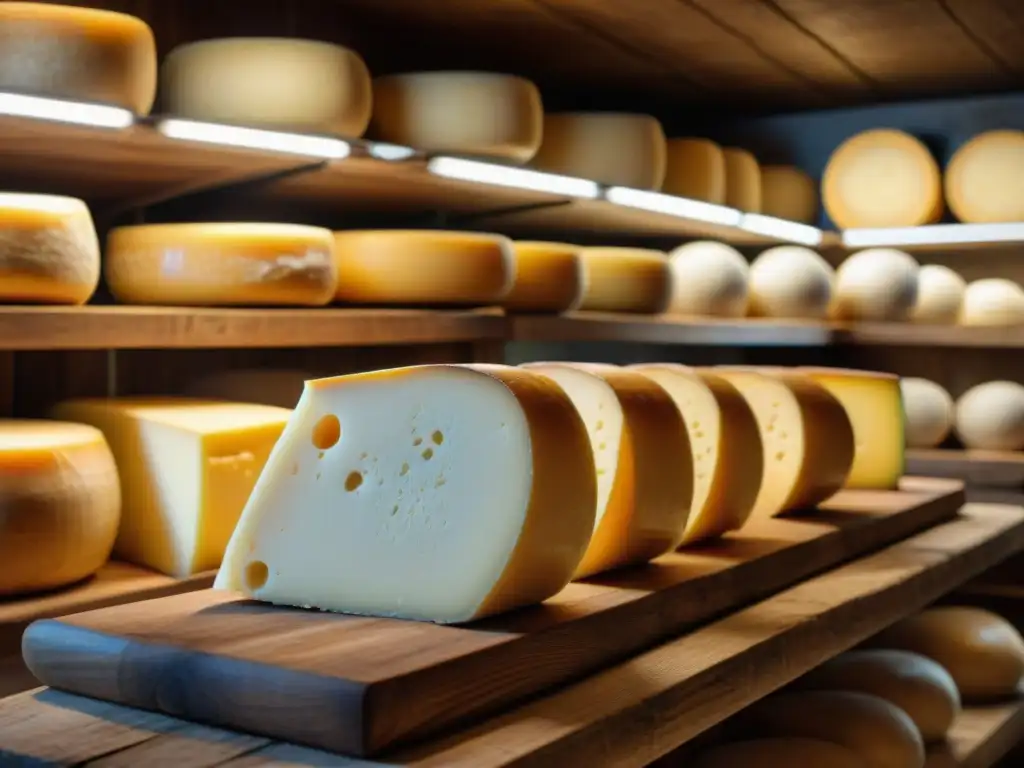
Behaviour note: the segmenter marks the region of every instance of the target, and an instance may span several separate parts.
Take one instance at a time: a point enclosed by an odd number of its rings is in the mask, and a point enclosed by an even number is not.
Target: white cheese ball
[[[743,256],[735,249],[725,244],[712,241],[698,241],[678,247],[669,256],[672,283],[669,313],[688,315],[728,317],[741,317],[746,314],[748,301],[748,279],[749,267]]]
[[[920,268],[918,275],[918,295],[917,302],[910,317],[914,322],[936,324],[955,324],[959,318],[966,288],[966,283],[962,277],[950,268],[940,265],[928,265]]]
[[[955,417],[955,407],[952,397],[943,387],[932,381],[921,378],[903,378],[900,383],[904,410],[905,442],[908,448],[932,448],[942,443],[949,436]]]
[[[821,319],[827,317],[832,296],[834,270],[819,254],[812,250],[801,246],[779,246],[762,252],[751,264],[749,274],[750,314],[763,317]]]
[[[1016,283],[1010,280],[999,278],[991,278],[974,281],[967,286],[964,296],[960,317],[960,324],[968,326],[997,326],[1016,325],[1024,323],[1024,290]]]
[[[890,248],[876,248],[861,251],[848,257],[837,270],[832,315],[839,320],[898,321],[907,319],[917,302],[918,288],[918,264],[909,254]]]
[[[967,448],[1014,451],[1024,448],[1024,386],[1011,381],[993,381],[976,386],[965,393],[958,401],[956,415],[956,434]]]

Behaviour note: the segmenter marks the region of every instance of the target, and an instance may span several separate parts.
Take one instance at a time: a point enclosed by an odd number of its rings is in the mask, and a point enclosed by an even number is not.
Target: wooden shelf
[[[948,737],[946,744],[930,747],[925,768],[992,768],[1010,752],[1024,741],[1024,698],[1013,701],[981,707],[968,707],[963,710]]]
[[[907,471],[912,474],[960,479],[972,486],[1024,489],[1024,452],[941,449],[909,449],[907,453]]]
[[[1024,348],[1024,326],[1009,326],[973,327],[930,325],[921,325],[910,323],[862,323],[835,327],[834,339],[837,344],[859,346],[920,346],[962,348],[966,347],[983,348]]]

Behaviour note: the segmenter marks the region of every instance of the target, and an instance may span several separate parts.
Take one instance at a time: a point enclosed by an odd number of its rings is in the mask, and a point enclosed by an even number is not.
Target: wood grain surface
[[[954,724],[945,744],[933,745],[929,750],[925,768],[991,768],[996,765],[1012,750],[1024,741],[1024,698],[1013,701],[981,707],[977,706],[965,708]]]
[[[907,471],[916,474],[959,479],[971,486],[1024,490],[1024,452],[938,449],[915,449],[907,451]]]

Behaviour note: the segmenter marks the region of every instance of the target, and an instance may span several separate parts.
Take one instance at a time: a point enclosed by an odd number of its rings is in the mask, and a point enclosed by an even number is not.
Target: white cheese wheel
[[[409,146],[432,153],[446,153],[476,156],[525,163],[535,155],[541,142],[544,118],[540,92],[534,84],[520,77],[487,72],[425,72],[378,77],[373,82],[373,113],[370,129],[371,139]]]
[[[994,450],[1015,451],[1024,449],[1024,386],[1011,381],[992,381],[972,387],[959,398],[956,408],[956,435],[967,448]]]
[[[157,86],[157,53],[153,32],[145,22],[133,16],[104,10],[29,2],[2,2],[0,6],[0,90],[20,91],[43,96],[116,105],[142,115],[148,114],[154,102]]]
[[[73,198],[0,192],[0,303],[78,304],[85,304],[96,290],[100,276],[100,249],[92,218],[84,202]]]
[[[241,517],[215,585],[264,601],[340,612],[451,623],[461,622],[543,601],[566,586],[584,553],[594,526],[596,488],[594,464],[585,426],[569,398],[552,380],[529,371],[491,366],[421,366],[310,381]]]
[[[996,130],[979,134],[959,148],[950,159],[945,172],[945,194],[951,211],[960,221],[968,223],[1024,222],[1024,130]]]
[[[899,250],[887,248],[876,248],[861,251],[850,256],[841,264],[836,273],[834,300],[831,310],[832,316],[840,320],[867,321],[898,321],[908,319],[917,302],[918,290],[918,264],[911,256]]]
[[[165,113],[199,120],[270,127],[276,129],[338,134],[354,138],[361,136],[368,126],[372,109],[372,89],[369,71],[360,56],[347,48],[320,41],[283,38],[251,38],[239,37],[198,41],[177,47],[165,59],[161,68],[161,96]]]
[[[988,278],[974,281],[967,285],[963,298],[959,320],[960,324],[967,326],[1007,326],[1024,324],[1024,289],[1014,281],[1000,278]]]
[[[586,247],[579,252],[584,267],[585,279],[584,298],[579,308],[583,310],[651,314],[664,312],[668,302],[671,286],[669,264],[665,252],[647,249],[615,247]]]
[[[804,765],[813,768],[869,768],[868,763],[863,760],[855,749],[822,740],[794,737],[753,739],[718,745],[698,754],[692,761],[685,764],[691,768],[797,768]]]
[[[759,213],[762,209],[762,192],[761,169],[756,159],[750,152],[735,148],[727,148],[723,150],[726,172],[726,187],[725,204],[744,212]]]
[[[952,397],[942,386],[930,380],[910,377],[900,381],[904,412],[904,424],[907,448],[933,448],[944,442],[949,435],[955,419],[955,407]]]
[[[660,123],[649,115],[617,113],[559,113],[544,115],[543,141],[531,164],[538,169],[553,173],[590,179],[605,184],[649,190],[660,190],[666,173],[666,139]]]
[[[515,278],[512,290],[502,301],[502,306],[509,310],[519,312],[564,312],[577,309],[583,302],[587,286],[587,275],[580,252],[580,247],[559,243],[516,241],[514,245],[515,257]]]
[[[667,141],[667,152],[666,171],[662,187],[664,193],[721,205],[725,203],[726,195],[726,165],[725,156],[721,147],[712,141],[701,138],[674,138]]]
[[[748,306],[748,280],[749,266],[739,251],[726,244],[712,241],[697,241],[678,247],[668,255],[671,272],[671,294],[668,311],[675,314],[698,316],[741,317],[746,314]]]
[[[807,224],[814,224],[817,220],[819,203],[817,186],[812,178],[802,170],[791,166],[775,165],[761,167],[761,212],[767,215]]]
[[[300,398],[307,380],[319,377],[309,371],[278,369],[237,369],[218,372],[195,379],[185,388],[185,394],[191,397],[261,404],[293,409]]]
[[[209,223],[205,224],[164,224],[122,227],[112,230],[108,237],[104,269],[107,285],[120,303],[195,306],[267,305],[326,305],[333,298],[337,281],[337,270],[332,256],[333,236],[329,230],[299,225],[251,223]]]
[[[918,270],[918,292],[917,301],[909,319],[919,323],[944,324],[954,324],[959,319],[966,289],[966,283],[962,277],[953,270],[941,265],[925,265]]]
[[[834,271],[827,261],[813,250],[799,246],[779,246],[762,252],[751,264],[749,274],[750,313],[755,316],[798,319],[822,319],[828,316],[832,295]]]
[[[0,597],[67,586],[91,575],[107,562],[117,534],[121,505],[117,466],[102,433],[86,425],[60,422],[0,420],[0,539]]]

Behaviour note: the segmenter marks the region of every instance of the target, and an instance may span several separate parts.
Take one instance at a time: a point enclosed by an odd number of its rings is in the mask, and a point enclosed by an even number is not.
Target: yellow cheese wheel
[[[904,425],[907,448],[933,448],[944,442],[949,435],[953,425],[956,411],[954,403],[948,391],[940,385],[932,381],[921,378],[908,377],[900,380],[904,412]]]
[[[502,300],[502,306],[509,310],[519,312],[563,312],[577,309],[583,301],[587,284],[586,275],[579,247],[560,243],[516,241],[514,245],[515,257],[515,279],[511,292]]]
[[[279,369],[238,369],[219,372],[200,377],[189,383],[184,392],[190,397],[261,404],[293,409],[301,396],[306,381],[320,377],[308,371]]]
[[[796,768],[803,766],[810,768],[869,768],[869,764],[861,758],[855,749],[823,740],[794,737],[752,739],[719,745],[697,755],[692,762],[686,762],[690,768]]]
[[[1016,382],[1006,381],[991,381],[974,386],[962,395],[957,402],[955,422],[957,436],[966,447],[972,449],[1003,451],[1016,451],[1024,449],[1024,386]]]
[[[61,422],[0,420],[0,549],[0,597],[66,586],[92,575],[107,561],[117,534],[121,505],[117,467],[102,433],[87,425]]]
[[[951,211],[960,221],[969,223],[1012,222],[1024,221],[1024,130],[997,130],[983,133],[973,138],[958,149],[951,158],[945,173],[945,194]]]
[[[762,209],[762,192],[761,169],[756,159],[750,152],[735,148],[725,148],[723,151],[725,160],[726,176],[725,204],[744,212],[759,213]]]
[[[764,214],[802,223],[814,224],[817,219],[819,201],[817,186],[812,178],[799,168],[781,165],[761,166],[761,210]]]
[[[671,289],[670,271],[666,253],[647,249],[615,247],[586,247],[579,252],[584,266],[586,288],[580,309],[598,311],[654,314],[664,312],[668,303]]]
[[[726,197],[726,161],[722,148],[710,140],[699,138],[676,138],[668,140],[666,168],[662,191],[669,194],[716,204],[724,204]]]
[[[100,279],[100,251],[97,236],[89,210],[83,202],[74,198],[8,193],[0,193],[0,303],[85,304],[94,292]]]

